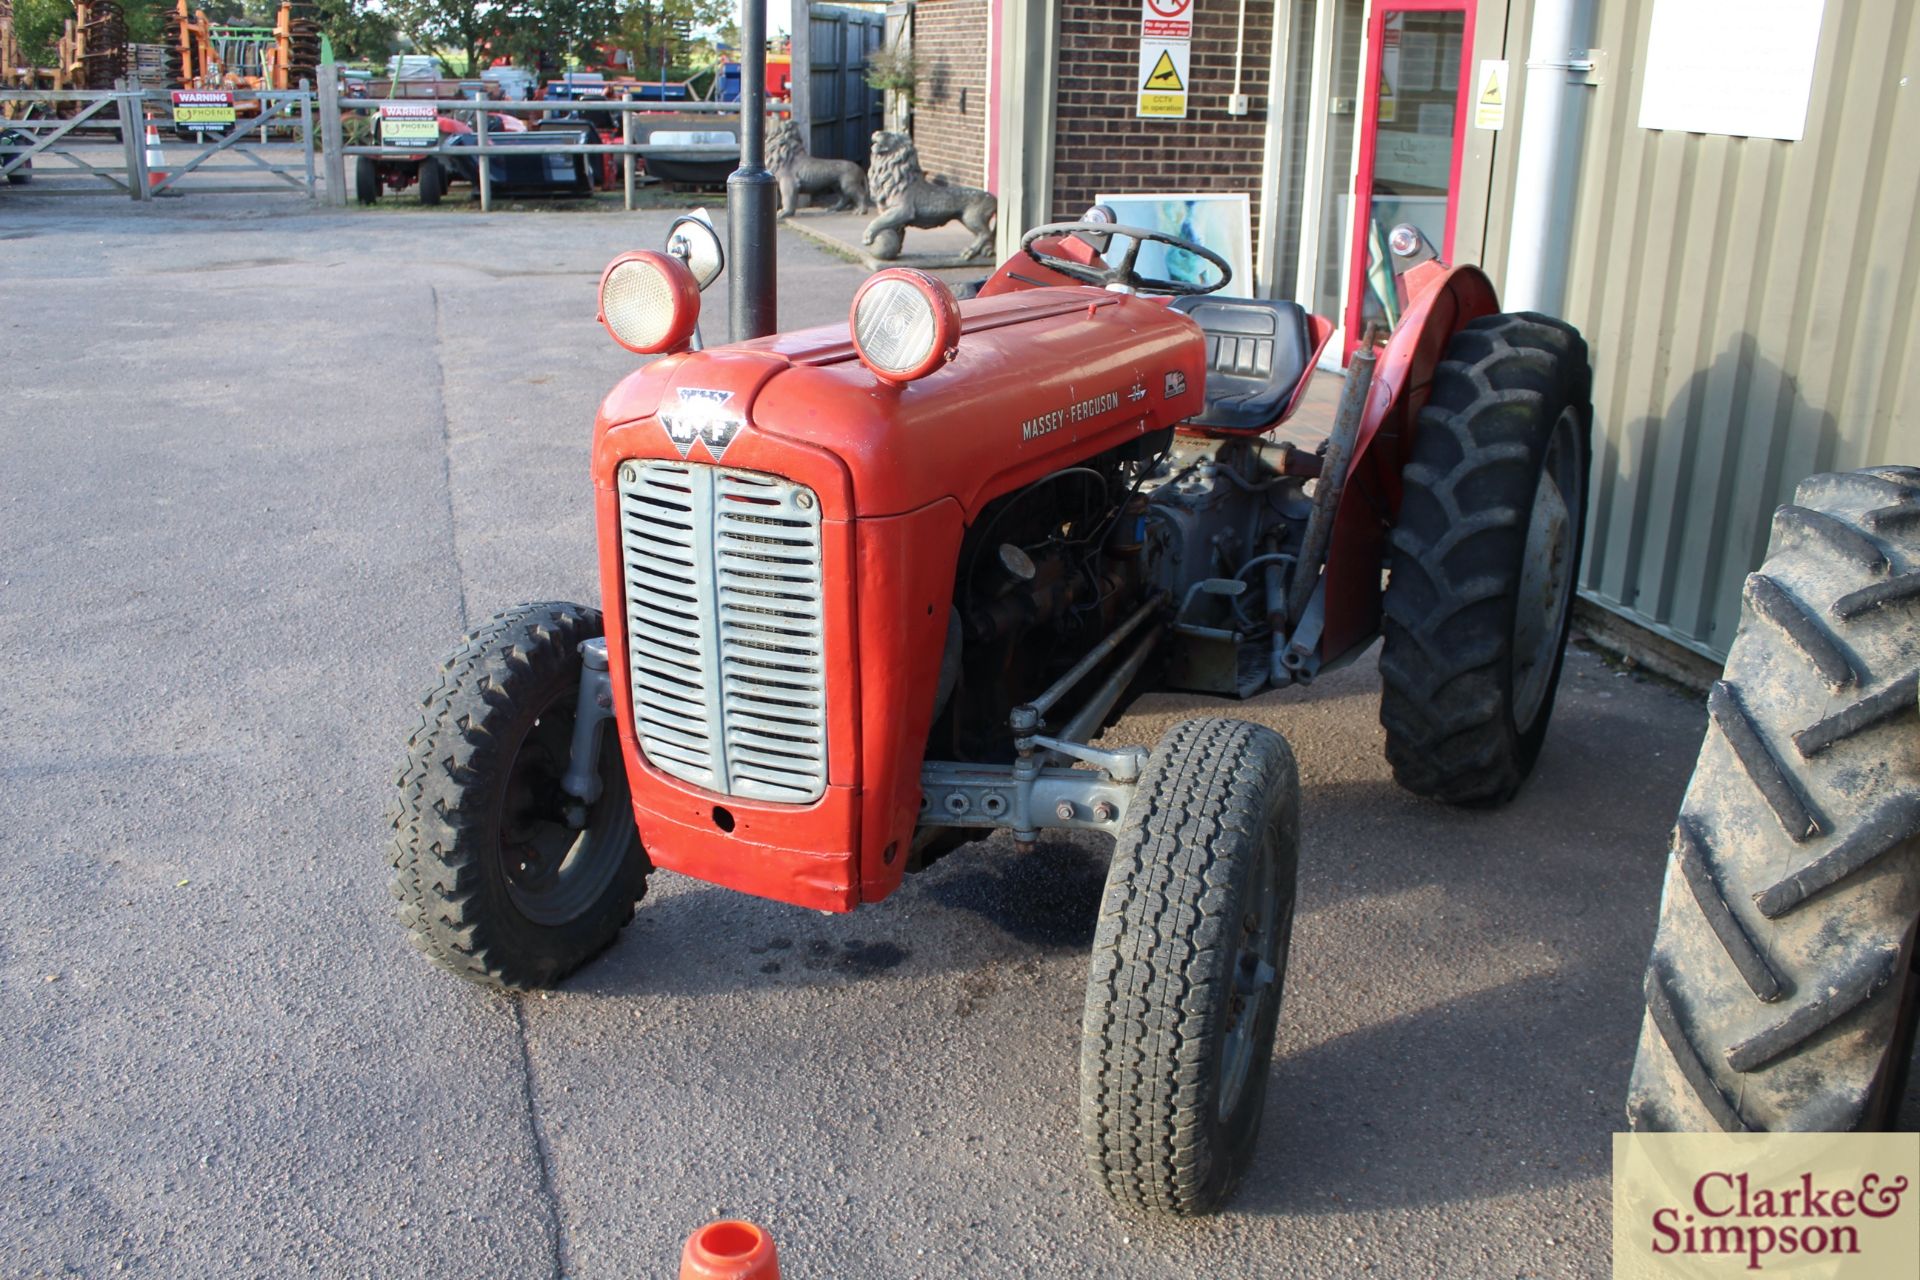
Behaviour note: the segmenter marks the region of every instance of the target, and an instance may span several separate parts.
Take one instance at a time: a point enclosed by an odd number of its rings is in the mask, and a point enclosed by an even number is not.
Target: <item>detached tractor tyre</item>
[[[1591,374],[1585,342],[1572,326],[1535,314],[1501,314],[1474,320],[1453,336],[1437,369],[1403,478],[1403,499],[1391,540],[1389,584],[1384,594],[1381,722],[1386,731],[1386,754],[1399,784],[1416,795],[1453,804],[1500,804],[1513,797],[1532,769],[1545,736],[1561,669],[1584,533],[1590,452]]]
[[[631,917],[651,871],[635,828],[617,733],[605,731],[599,764],[601,794],[578,827],[568,821],[568,808],[578,803],[560,787],[569,759],[582,662],[578,645],[603,633],[599,611],[569,603],[521,605],[503,612],[476,629],[444,660],[409,742],[409,760],[396,779],[400,793],[392,815],[391,889],[414,946],[439,966],[479,984],[518,989],[552,986],[610,945]]]
[[[1709,693],[1709,726],[1673,833],[1657,932],[1644,986],[1646,1005],[1627,1101],[1630,1127],[1650,1131],[1846,1131],[1887,1127],[1899,1109],[1914,1041],[1916,920],[1920,920],[1920,734],[1915,723],[1920,663],[1920,468],[1889,467],[1809,478],[1775,515],[1767,559],[1745,583],[1745,605],[1722,680]]]
[[[439,204],[446,190],[446,173],[439,160],[430,156],[420,163],[417,176],[420,204],[431,207]]]
[[[355,173],[355,192],[359,203],[363,205],[372,205],[380,199],[381,191],[381,183],[377,164],[372,156],[361,156],[356,158]]]
[[[1245,722],[1202,718],[1178,724],[1162,738],[1140,778],[1116,841],[1092,952],[1081,1053],[1081,1126],[1085,1149],[1097,1181],[1125,1209],[1186,1216],[1211,1212],[1227,1198],[1250,1162],[1261,1118],[1288,957],[1298,857],[1299,785],[1294,757],[1281,735]]]

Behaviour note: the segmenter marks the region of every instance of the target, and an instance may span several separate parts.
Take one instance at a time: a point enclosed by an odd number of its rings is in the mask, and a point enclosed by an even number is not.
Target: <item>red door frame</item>
[[[1366,286],[1368,238],[1377,147],[1377,96],[1384,55],[1387,14],[1398,12],[1459,12],[1464,16],[1444,243],[1440,254],[1449,264],[1453,261],[1454,237],[1472,90],[1473,43],[1477,0],[1376,0],[1367,20],[1366,57],[1359,100],[1361,140],[1353,193],[1354,201],[1346,310],[1342,318],[1344,354],[1349,357],[1360,341],[1357,325]]]

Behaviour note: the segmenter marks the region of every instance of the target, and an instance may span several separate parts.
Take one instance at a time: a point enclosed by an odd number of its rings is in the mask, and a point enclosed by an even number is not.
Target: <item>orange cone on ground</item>
[[[169,176],[166,169],[164,155],[156,126],[150,122],[146,125],[145,138],[145,162],[150,186],[156,186]]]
[[[778,1280],[779,1274],[775,1247],[770,1235],[754,1224],[738,1220],[721,1220],[702,1227],[689,1238],[683,1251],[678,1280]]]

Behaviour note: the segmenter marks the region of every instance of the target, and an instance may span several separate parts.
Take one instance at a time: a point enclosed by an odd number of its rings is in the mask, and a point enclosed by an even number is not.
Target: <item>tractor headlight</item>
[[[928,274],[905,268],[891,268],[870,277],[855,295],[850,319],[854,345],[863,363],[876,375],[890,382],[903,383],[927,376],[952,359],[957,350],[961,327],[958,303],[948,286]]]
[[[689,268],[676,258],[649,250],[622,254],[606,268],[599,283],[599,318],[617,344],[642,355],[674,350],[687,341],[697,325],[699,313],[699,287]]]

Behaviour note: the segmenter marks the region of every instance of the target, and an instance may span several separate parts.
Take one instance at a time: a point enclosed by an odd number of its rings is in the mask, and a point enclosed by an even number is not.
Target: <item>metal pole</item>
[[[304,157],[305,179],[309,198],[315,198],[315,167],[312,128],[312,83],[304,76],[299,82],[299,88],[302,95],[300,101],[301,141]]]
[[[144,118],[141,106],[142,98],[138,92],[124,92],[116,96],[119,125],[123,143],[130,198],[137,202],[144,202],[151,198],[144,146]]]
[[[473,98],[482,104],[476,112],[475,130],[477,147],[479,153],[478,172],[482,213],[491,211],[491,184],[487,142],[487,113],[484,103],[484,95],[476,90]]]
[[[347,205],[345,156],[343,152],[343,131],[338,96],[338,73],[334,63],[321,66],[318,83],[320,123],[322,141],[323,167],[327,204],[343,209]]]
[[[775,179],[765,168],[765,82],[766,0],[742,0],[742,27],[740,121],[740,166],[728,179],[729,226],[731,246],[729,291],[731,340],[737,341],[769,335],[777,329],[777,304],[775,270]]]
[[[635,157],[630,150],[623,158],[624,202],[625,211],[633,212],[635,203]],[[622,144],[630,148],[634,143],[633,125],[633,111],[630,109],[621,111]]]

